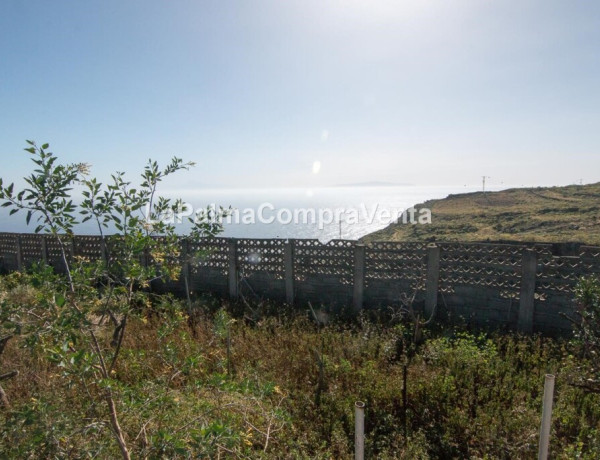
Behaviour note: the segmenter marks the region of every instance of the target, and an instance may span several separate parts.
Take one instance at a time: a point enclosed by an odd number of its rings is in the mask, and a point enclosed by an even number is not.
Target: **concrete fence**
[[[318,240],[249,239],[213,238],[197,241],[181,240],[181,260],[188,279],[188,288],[194,292],[209,292],[232,298],[255,296],[302,306],[309,302],[329,308],[351,308],[356,313],[365,308],[396,307],[414,296],[414,307],[427,317],[436,311],[436,317],[448,317],[474,325],[550,334],[562,334],[571,330],[569,318],[576,314],[573,289],[581,276],[600,275],[600,247],[571,244],[406,243],[400,242],[377,242],[366,245],[347,240],[335,240],[323,245]],[[59,271],[63,270],[60,248],[55,238],[31,234],[0,233],[0,271],[22,270],[34,262],[44,261]],[[115,257],[110,251],[110,238],[106,243],[98,236],[77,236],[67,241],[68,256],[92,259]],[[182,279],[175,282],[153,284],[154,290],[185,295],[185,283]]]

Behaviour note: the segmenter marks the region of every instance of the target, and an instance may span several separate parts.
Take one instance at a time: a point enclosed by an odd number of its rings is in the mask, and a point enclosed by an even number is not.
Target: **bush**
[[[600,280],[595,277],[585,277],[580,280],[575,289],[576,298],[578,302],[578,317],[574,322],[574,337],[581,350],[581,357],[587,361],[580,369],[579,378],[573,383],[592,392],[600,393]]]
[[[89,166],[84,163],[62,165],[46,144],[39,146],[33,141],[26,141],[35,170],[24,179],[26,187],[17,192],[13,183],[5,186],[0,177],[0,202],[13,214],[24,211],[26,223],[36,222],[35,233],[44,232],[53,236],[58,242],[66,275],[66,281],[59,280],[47,267],[39,267],[32,278],[44,285],[34,305],[12,302],[10,297],[3,300],[0,328],[24,337],[24,343],[42,352],[43,357],[61,368],[60,375],[69,388],[78,385],[85,387],[88,403],[97,409],[97,403],[105,402],[106,415],[94,410],[94,427],[103,426],[101,419],[106,416],[123,458],[130,459],[126,436],[119,420],[118,398],[124,396],[121,380],[114,378],[129,320],[139,319],[140,307],[148,300],[143,292],[154,279],[178,279],[183,263],[180,254],[180,241],[175,228],[166,218],[182,211],[182,201],[167,199],[157,194],[158,185],[165,177],[194,166],[176,157],[163,169],[151,159],[143,169],[140,183],[135,185],[125,179],[124,173],[118,172],[112,175],[112,181],[105,186],[94,178],[88,178]],[[67,243],[77,223],[94,220],[103,241],[117,257],[96,261],[67,257]],[[211,210],[194,219],[188,218],[192,226],[189,238],[195,239],[205,236],[213,236],[221,231],[223,210],[215,212]],[[0,402],[4,407],[9,404],[6,394],[0,385]],[[74,197],[74,191],[78,186],[84,199],[77,205]],[[0,336],[0,353],[12,335]],[[108,228],[117,230],[117,235],[105,238],[104,231]],[[1,376],[5,378],[14,377],[12,372]],[[59,449],[56,455],[65,455]],[[27,297],[25,290],[20,297]],[[112,326],[112,334],[106,333]],[[103,322],[108,317],[111,323]]]

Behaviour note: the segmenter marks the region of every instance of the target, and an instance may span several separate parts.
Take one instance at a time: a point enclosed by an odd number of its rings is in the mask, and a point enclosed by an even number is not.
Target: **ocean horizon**
[[[338,239],[356,240],[366,235],[386,227],[401,215],[403,211],[431,199],[442,199],[449,195],[481,191],[481,186],[431,186],[399,185],[395,186],[346,186],[307,188],[289,188],[267,189],[247,188],[231,189],[221,188],[169,191],[162,194],[169,198],[181,198],[187,205],[185,213],[193,217],[196,211],[212,207],[232,207],[235,211],[230,218],[225,220],[224,232],[219,236],[241,238],[288,238],[318,239],[323,242]],[[29,226],[25,222],[25,215],[22,211],[12,216],[4,208],[0,212],[1,223],[0,231],[24,233],[33,232],[36,226],[33,218]],[[99,234],[95,222],[89,221],[76,226],[75,234]],[[186,215],[174,220],[179,234],[184,234],[191,228]],[[489,191],[497,191],[508,187],[490,187]],[[107,234],[114,233],[109,228]]]

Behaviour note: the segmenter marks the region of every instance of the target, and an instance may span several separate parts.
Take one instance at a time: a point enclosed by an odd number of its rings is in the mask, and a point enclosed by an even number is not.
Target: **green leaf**
[[[55,301],[57,306],[60,307],[64,306],[66,302],[66,298],[62,295],[58,294],[60,295],[56,296]]]

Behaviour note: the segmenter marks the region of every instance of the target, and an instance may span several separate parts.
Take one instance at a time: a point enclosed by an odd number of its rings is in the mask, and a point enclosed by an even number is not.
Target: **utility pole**
[[[485,194],[485,189],[486,179],[492,178],[489,176],[484,176],[486,175],[482,176],[482,190]]]
[[[342,220],[340,215],[339,222],[339,238],[341,241],[342,237]]]

